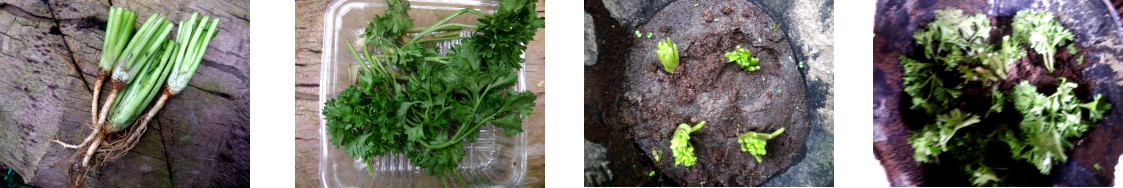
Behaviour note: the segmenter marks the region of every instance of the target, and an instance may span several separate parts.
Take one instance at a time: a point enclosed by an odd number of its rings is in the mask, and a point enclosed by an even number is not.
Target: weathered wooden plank
[[[220,33],[211,42],[199,68],[186,90],[169,100],[140,142],[129,154],[117,160],[109,162],[88,177],[87,185],[101,187],[141,186],[150,187],[184,186],[189,187],[248,187],[249,165],[249,5],[247,1],[170,1],[154,2],[90,1],[11,1],[0,4],[0,55],[0,89],[0,124],[21,126],[0,126],[0,162],[19,171],[33,184],[48,187],[60,187],[66,184],[65,168],[74,150],[47,143],[47,139],[56,137],[69,142],[78,142],[91,131],[83,126],[89,124],[89,101],[100,55],[108,6],[121,6],[138,11],[138,22],[143,22],[152,13],[164,12],[173,20],[183,20],[195,11],[220,18]],[[18,146],[9,149],[2,146]]]
[[[319,122],[319,103],[320,63],[323,33],[323,16],[330,1],[305,1],[301,0],[296,2],[296,54],[295,71],[296,119],[296,187],[319,187],[321,183],[319,172],[320,149]],[[545,122],[545,87],[544,66],[545,29],[540,29],[535,36],[535,40],[528,44],[526,68],[528,77],[527,81],[528,89],[539,97],[536,101],[535,111],[527,119],[528,148],[527,175],[523,182],[524,187],[541,187],[545,185],[545,135],[544,130]],[[537,7],[540,16],[545,16],[545,2],[540,0]]]

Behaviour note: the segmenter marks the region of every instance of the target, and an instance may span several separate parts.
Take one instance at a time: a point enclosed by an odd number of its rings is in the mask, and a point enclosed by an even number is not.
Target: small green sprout
[[[635,33],[636,37],[638,38],[642,38],[642,35],[640,31],[636,30]]]
[[[781,93],[782,91],[782,89],[778,89],[777,92],[777,93]]]
[[[655,158],[655,162],[658,163],[661,161],[662,152],[653,147],[652,150],[652,154]]]
[[[759,70],[760,67],[758,65],[759,59],[751,56],[751,52],[746,49],[742,48],[738,45],[734,51],[725,53],[725,55],[730,61],[735,62],[739,65],[746,71],[754,71]]]
[[[677,45],[673,43],[670,38],[666,38],[666,40],[659,42],[657,46],[658,46],[657,55],[659,59],[662,63],[665,70],[669,73],[673,74],[675,70],[679,64],[679,59]]]
[[[654,171],[650,171],[649,173],[649,177],[651,177],[655,175],[655,172]]]
[[[1084,60],[1084,55],[1082,55],[1077,59],[1078,63],[1078,64],[1082,65],[1082,64]]]
[[[759,133],[751,131],[745,133],[738,136],[738,141],[741,145],[741,150],[750,152],[754,156],[758,162],[762,162],[761,156],[765,155],[766,153],[765,147],[767,143],[767,140],[771,139],[784,132],[784,128],[781,128],[776,131],[770,134]]]
[[[649,32],[648,32],[646,36],[646,38],[651,38],[653,33]]]
[[[1099,163],[1096,163],[1092,166],[1097,170],[1101,170],[1102,167],[1101,167]]]
[[[717,18],[716,18],[712,21],[716,22],[721,20]]]
[[[690,133],[696,131],[704,126],[705,121],[703,121],[692,127],[689,125],[684,123],[678,125],[671,141],[670,147],[672,150],[676,166],[681,164],[688,167],[694,165],[696,161],[694,154],[694,149],[689,141],[690,137]]]
[[[696,3],[692,6],[696,7],[700,4],[698,3]]]
[[[805,62],[801,61],[798,63],[798,67],[800,68],[804,68],[804,63]]]

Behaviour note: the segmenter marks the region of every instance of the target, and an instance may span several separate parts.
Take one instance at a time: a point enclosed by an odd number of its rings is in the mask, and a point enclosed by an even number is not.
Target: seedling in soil
[[[688,167],[694,165],[696,161],[694,154],[694,149],[689,141],[690,137],[689,134],[696,131],[704,126],[705,121],[703,121],[692,127],[689,125],[684,123],[679,125],[674,133],[670,146],[673,152],[676,166],[681,164]]]
[[[679,59],[677,45],[673,43],[670,38],[666,38],[666,40],[659,42],[657,46],[658,46],[657,55],[662,64],[667,72],[673,74],[675,70],[679,64]]]
[[[759,133],[751,131],[745,133],[738,136],[738,142],[741,146],[741,150],[749,152],[754,156],[758,163],[763,161],[762,160],[761,156],[765,155],[766,153],[765,147],[767,143],[767,140],[771,139],[784,132],[784,128],[781,128],[770,134]]]
[[[755,71],[761,69],[758,65],[759,59],[752,56],[750,51],[746,49],[742,48],[738,45],[734,51],[725,53],[725,55],[729,60],[729,61],[737,63],[741,67],[746,71]]]

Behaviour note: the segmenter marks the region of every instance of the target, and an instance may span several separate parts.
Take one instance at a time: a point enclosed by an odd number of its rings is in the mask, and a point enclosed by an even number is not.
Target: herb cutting
[[[70,186],[81,187],[86,173],[90,170],[91,159],[105,161],[120,158],[133,148],[144,134],[147,128],[147,124],[159,111],[168,99],[184,89],[196,70],[210,40],[217,35],[218,18],[211,20],[209,15],[198,19],[198,13],[193,14],[188,20],[181,21],[177,35],[173,40],[167,36],[175,25],[167,17],[165,13],[151,15],[137,31],[133,31],[136,12],[119,7],[110,7],[108,20],[99,68],[99,72],[91,104],[91,123],[92,132],[80,143],[76,145],[53,139],[51,141],[77,150],[70,158],[70,175]],[[97,104],[101,88],[106,78],[110,78],[110,92],[100,109]]]
[[[502,0],[494,13],[486,13],[473,9],[462,9],[431,25],[416,27],[409,15],[410,3],[403,0],[386,0],[388,9],[372,19],[357,41],[347,43],[348,49],[360,68],[358,77],[353,84],[326,103],[323,111],[327,132],[333,145],[355,158],[364,160],[369,166],[371,158],[392,154],[403,154],[409,158],[410,164],[420,167],[428,175],[440,177],[454,176],[463,185],[469,184],[460,175],[457,167],[467,152],[463,144],[477,140],[482,126],[488,125],[501,128],[507,137],[521,133],[523,118],[532,111],[536,97],[533,93],[512,89],[518,81],[517,71],[525,60],[520,56],[538,29],[544,27],[544,18],[538,17],[534,2],[527,0]],[[446,22],[465,13],[480,16],[475,25]],[[442,41],[460,41],[442,54],[436,43]]]

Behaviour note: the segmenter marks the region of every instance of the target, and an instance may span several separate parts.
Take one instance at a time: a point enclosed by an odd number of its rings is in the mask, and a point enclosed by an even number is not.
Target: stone
[[[592,66],[596,64],[597,60],[598,51],[596,41],[597,43],[593,17],[590,14],[586,13],[584,15],[584,24],[585,28],[584,33],[584,56],[585,66]]]

